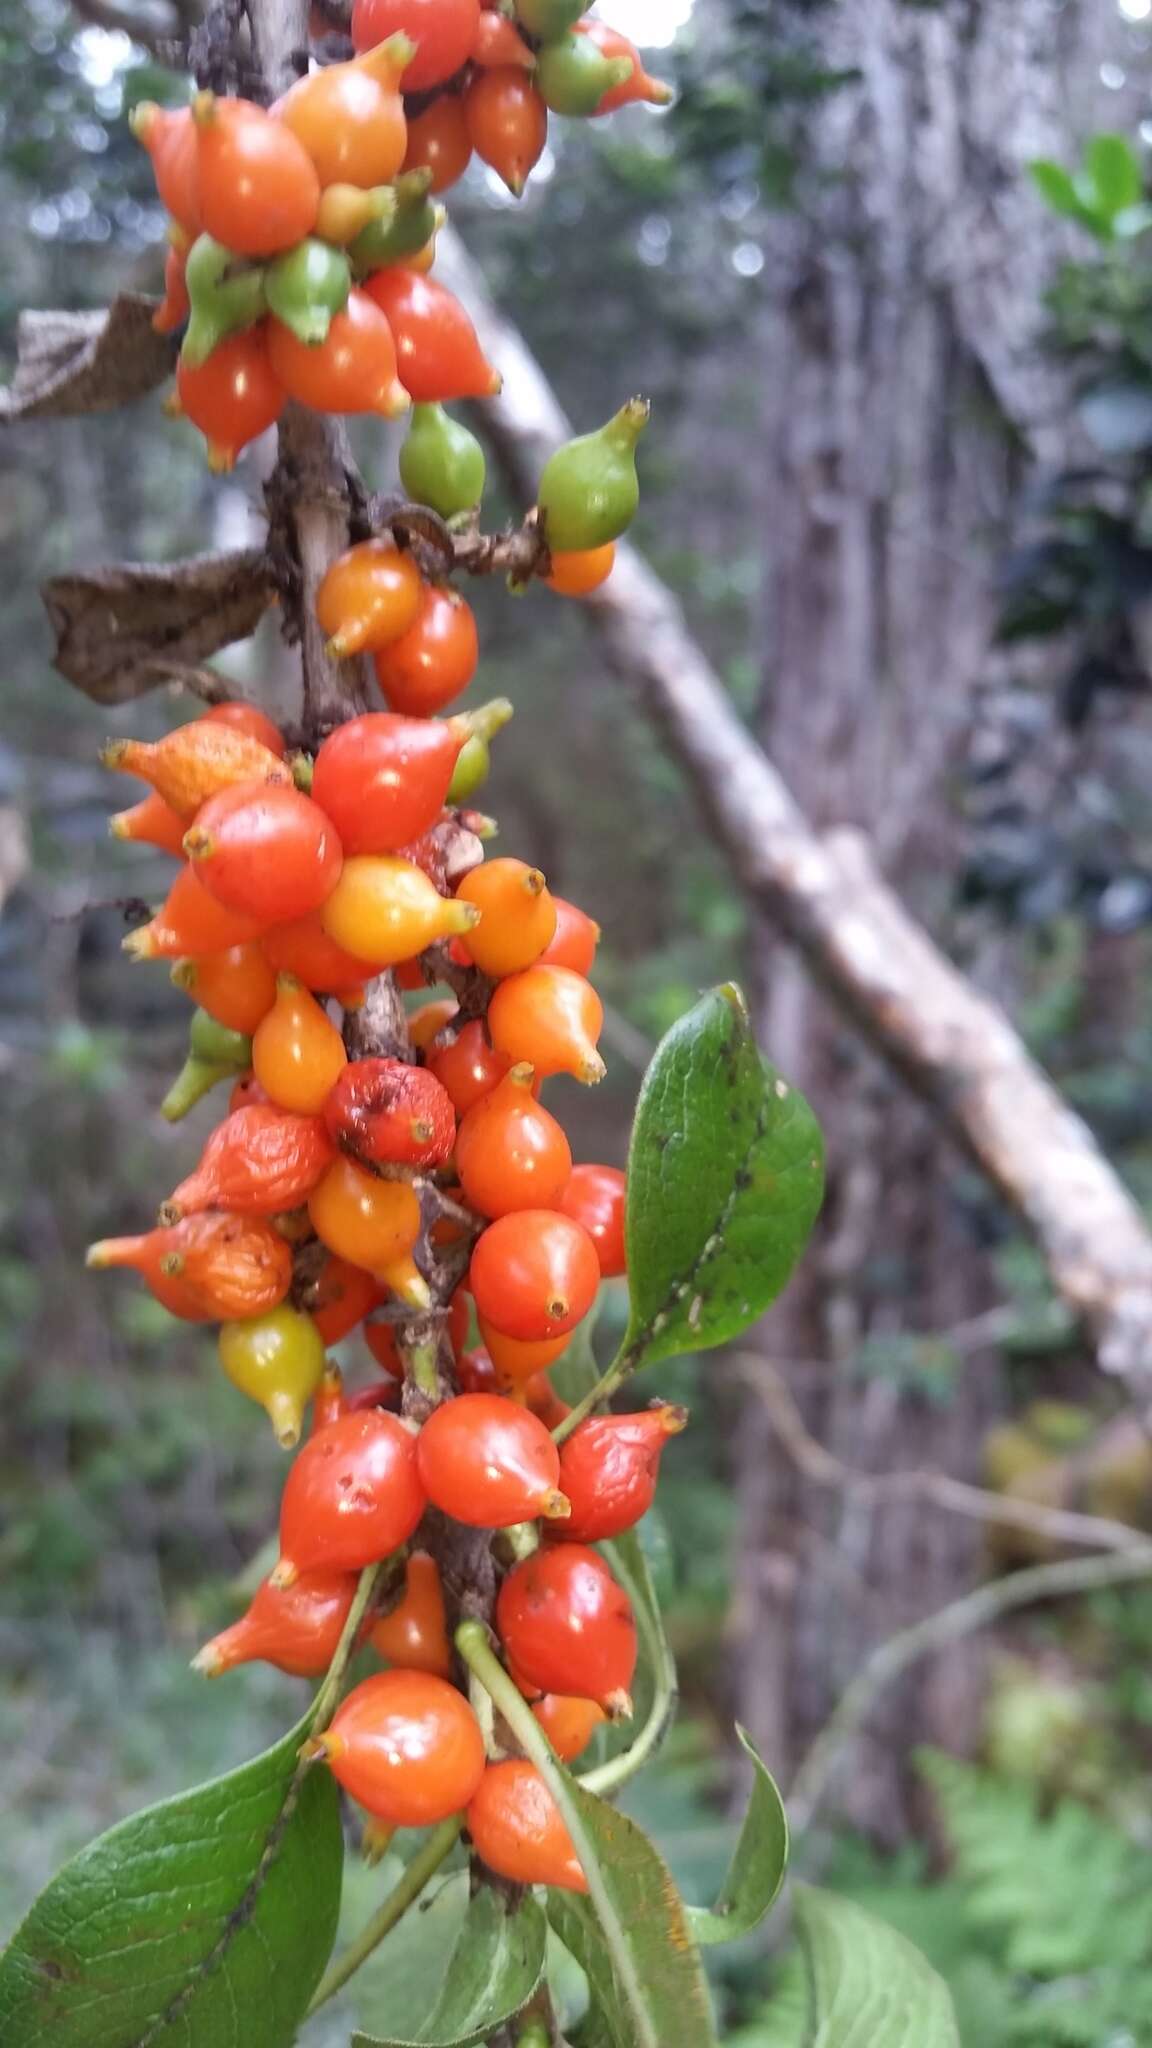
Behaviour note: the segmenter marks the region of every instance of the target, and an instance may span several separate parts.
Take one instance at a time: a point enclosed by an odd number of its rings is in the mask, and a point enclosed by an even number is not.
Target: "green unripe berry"
[[[557,114],[573,117],[588,117],[594,114],[607,93],[631,77],[634,66],[631,58],[608,59],[589,35],[569,33],[540,51],[534,82],[547,107]]]
[[[518,22],[532,35],[538,37],[547,43],[565,34],[585,11],[587,0],[516,0],[515,11]]]
[[[466,741],[457,759],[447,794],[448,804],[464,804],[487,781],[490,770],[490,750],[487,742],[480,734],[475,734]]]
[[[169,1121],[181,1120],[209,1090],[223,1080],[232,1079],[251,1065],[252,1038],[220,1024],[205,1011],[199,1008],[194,1011],[189,1030],[188,1055],[181,1070],[160,1105],[162,1115]]]
[[[393,188],[393,204],[366,225],[353,239],[348,251],[356,276],[362,276],[415,255],[426,246],[445,218],[444,210],[428,191],[432,172],[422,168],[400,174]]]
[[[556,452],[546,464],[539,487],[538,504],[546,516],[546,536],[549,547],[562,552],[592,549],[617,539],[630,525],[640,502],[635,460],[636,444],[647,423],[650,409],[647,401],[637,398],[630,400],[610,421],[593,433],[572,440]]]
[[[193,244],[186,259],[185,278],[191,312],[181,351],[181,360],[191,368],[201,367],[226,337],[256,324],[265,310],[265,273],[261,267],[253,267],[210,236],[202,233]]]
[[[429,506],[447,520],[474,508],[482,499],[486,472],[484,452],[475,436],[466,427],[451,418],[439,404],[424,403],[413,407],[411,424],[399,456],[400,479],[410,499]]]
[[[266,277],[266,296],[269,309],[304,345],[317,346],[326,339],[332,318],[346,306],[351,286],[351,268],[347,252],[310,236],[268,266]]]

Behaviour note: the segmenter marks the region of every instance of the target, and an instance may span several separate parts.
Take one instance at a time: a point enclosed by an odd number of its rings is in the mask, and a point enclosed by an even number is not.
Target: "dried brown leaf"
[[[175,365],[176,344],[172,336],[158,335],[150,325],[157,301],[137,293],[120,294],[108,309],[90,312],[27,310],[20,315],[17,328],[17,366],[11,386],[0,389],[0,421],[11,422],[36,417],[82,415],[117,409],[150,393],[170,375]]]
[[[94,701],[108,705],[127,702],[171,680],[172,664],[196,665],[223,647],[250,635],[276,594],[264,551],[255,548],[222,555],[207,555],[161,565],[120,564],[90,572],[54,578],[43,587],[43,596],[55,637],[55,664],[65,678]]]

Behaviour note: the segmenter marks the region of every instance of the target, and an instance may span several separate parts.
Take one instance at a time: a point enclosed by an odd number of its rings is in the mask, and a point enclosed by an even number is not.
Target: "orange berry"
[[[602,1079],[606,1068],[595,1047],[603,1021],[603,1004],[585,978],[564,967],[535,965],[500,982],[492,998],[488,1013],[488,1026],[493,1045],[515,1061],[528,1061],[542,1077],[564,1072],[589,1085]]]
[[[308,153],[291,130],[251,101],[221,98],[204,91],[193,102],[192,115],[196,127],[198,184],[201,220],[206,231],[238,256],[269,256],[292,248],[311,233],[319,204],[320,183]]]
[[[361,291],[353,287],[343,310],[333,315],[325,340],[317,345],[303,343],[276,317],[267,322],[268,357],[273,372],[287,395],[318,411],[353,414],[373,413],[392,419],[408,409],[411,401],[397,377],[395,348],[388,322],[377,306]]]
[[[397,35],[349,62],[331,65],[303,76],[274,106],[271,112],[294,133],[309,155],[323,186],[344,182],[363,189],[391,183],[404,160],[407,138],[403,101],[397,88],[413,48],[406,38]]]
[[[279,975],[275,1002],[253,1035],[252,1059],[254,1074],[274,1104],[306,1114],[317,1114],[348,1059],[340,1033],[311,994],[290,976]]]
[[[574,598],[586,597],[605,583],[613,569],[616,551],[614,541],[586,550],[552,552],[550,571],[544,580],[549,588],[558,594]]]
[[[452,1673],[452,1657],[447,1632],[445,1603],[439,1570],[434,1559],[423,1551],[413,1551],[407,1560],[405,1590],[397,1605],[373,1624],[368,1640],[373,1648],[391,1663],[405,1669],[428,1672],[448,1680]]]
[[[358,856],[345,861],[341,877],[321,911],[324,928],[339,945],[382,968],[410,958],[438,940],[470,930],[478,917],[473,905],[441,897],[430,879],[414,863],[395,856]]]
[[[462,100],[454,94],[442,94],[422,113],[409,120],[404,170],[427,169],[431,174],[431,192],[438,193],[450,188],[464,174],[472,155],[473,147],[466,122]]]
[[[309,1214],[317,1234],[333,1253],[372,1273],[382,1273],[409,1258],[420,1231],[420,1204],[414,1190],[406,1180],[382,1180],[349,1159],[337,1159],[308,1199]]]
[[[198,720],[176,729],[154,744],[130,739],[109,742],[100,752],[103,766],[145,779],[180,817],[190,822],[205,801],[234,784],[256,782],[292,787],[291,771],[261,741],[218,721]]]
[[[471,147],[502,179],[514,195],[519,197],[546,144],[548,119],[547,108],[525,71],[513,65],[478,71],[463,95],[464,124]]]
[[[316,611],[319,622],[329,639],[330,652],[342,656],[382,648],[403,635],[419,616],[425,588],[412,554],[400,550],[390,541],[375,539],[354,545],[332,563],[316,592]]]
[[[179,960],[170,975],[173,984],[183,989],[201,1009],[229,1028],[250,1036],[276,1001],[276,977],[259,944],[252,942],[209,956]]]
[[[499,858],[474,868],[458,886],[457,898],[475,905],[481,914],[480,923],[467,942],[467,950],[476,967],[497,980],[528,968],[539,958],[556,933],[556,910],[541,871],[515,859]]]

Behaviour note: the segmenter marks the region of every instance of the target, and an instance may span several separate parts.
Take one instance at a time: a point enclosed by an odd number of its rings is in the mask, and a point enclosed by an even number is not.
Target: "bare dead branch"
[[[770,914],[862,1034],[916,1089],[1035,1235],[1058,1293],[1093,1335],[1101,1368],[1124,1379],[1145,1416],[1152,1412],[1152,1239],[1139,1210],[1088,1131],[1029,1054],[1004,1014],[960,973],[893,895],[858,833],[817,833],[771,762],[746,730],[718,676],[690,634],[674,596],[626,545],[607,585],[587,602],[587,614],[613,662],[689,773],[714,832],[749,900]],[[512,486],[530,503],[543,461],[572,430],[522,337],[498,312],[458,238],[446,229],[439,239],[438,276],[468,302],[486,355],[503,374],[505,395],[480,407],[486,430]]]
[[[261,549],[249,549],[225,555],[209,555],[161,565],[128,564],[52,579],[42,591],[55,638],[55,664],[63,676],[92,700],[107,705],[125,703],[168,681],[204,675],[200,662],[221,648],[251,634],[275,596],[268,565]]]
[[[17,363],[11,387],[0,388],[0,423],[38,417],[83,415],[113,410],[150,394],[173,373],[177,348],[173,337],[156,333],[150,325],[157,301],[138,293],[121,293],[106,311],[76,312],[57,310],[24,311],[17,323]]]

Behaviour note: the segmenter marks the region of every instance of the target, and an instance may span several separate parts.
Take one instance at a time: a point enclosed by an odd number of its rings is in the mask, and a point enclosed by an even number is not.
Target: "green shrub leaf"
[[[297,1774],[297,1752],[309,1724],[303,1724],[267,1753],[233,1772],[129,1818],[91,1844],[61,1870],[40,1896],[0,1960],[0,2040],[9,2048],[186,2048],[289,2048],[332,1949],[339,1910],[343,1849],[336,1785],[327,1770]]]
[[[524,2006],[538,1987],[546,1967],[547,1921],[531,1892],[522,1895],[516,1906],[487,1885],[471,1897],[468,1874],[460,1873],[450,1878],[429,1904],[409,1912],[367,1965],[359,2009],[362,2020],[388,2029],[382,2034],[356,2033],[353,2048],[455,2048],[486,2039]]]
[[[921,1954],[903,1936],[850,1901],[830,1893],[803,1886],[796,1890],[796,1918],[807,1962],[811,2005],[805,2048],[961,2048],[949,1989]]]
[[[1096,199],[1098,211],[1109,221],[1141,200],[1143,195],[1140,162],[1128,139],[1123,134],[1103,133],[1090,138],[1085,151],[1085,165]]]
[[[1049,159],[1037,159],[1030,162],[1029,169],[1034,183],[1050,209],[1065,218],[1076,221],[1093,233],[1107,238],[1107,222],[1084,199],[1073,176],[1061,165]]]
[[[630,1146],[626,1226],[632,1314],[622,1353],[631,1367],[728,1342],[755,1320],[783,1289],[810,1234],[823,1194],[823,1150],[819,1128],[805,1100],[762,1061],[740,991],[730,985],[709,992],[661,1041],[643,1082]]]
[[[779,1791],[744,1729],[737,1727],[738,1737],[754,1768],[752,1795],[729,1868],[714,1910],[689,1907],[689,1921],[696,1939],[705,1946],[720,1945],[743,1937],[758,1925],[778,1897],[787,1867],[789,1844],[787,1816]]]

